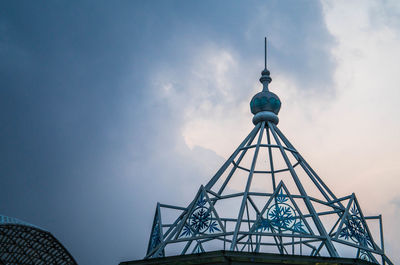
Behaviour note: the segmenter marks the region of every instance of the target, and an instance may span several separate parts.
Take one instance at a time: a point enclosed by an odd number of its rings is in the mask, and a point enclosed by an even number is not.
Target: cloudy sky
[[[398,1],[382,1],[80,1],[1,1],[0,6],[0,213],[24,220],[49,230],[65,245],[80,264],[116,264],[121,261],[143,258],[145,252],[156,201],[185,206],[191,200],[200,185],[205,183],[253,127],[249,107],[250,98],[262,88],[258,81],[263,65],[263,37],[269,37],[269,67],[272,77],[271,90],[280,96],[282,103],[279,127],[339,197],[355,192],[365,213],[369,215],[383,214],[387,253],[395,263],[399,263],[400,183],[400,87],[400,5]]]

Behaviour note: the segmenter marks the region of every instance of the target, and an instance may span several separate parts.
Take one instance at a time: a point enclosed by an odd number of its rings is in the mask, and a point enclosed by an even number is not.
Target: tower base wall
[[[243,265],[256,264],[276,265],[280,264],[291,265],[373,265],[373,263],[358,259],[340,258],[318,257],[314,257],[291,255],[282,255],[263,253],[236,252],[230,251],[215,251],[213,252],[209,252],[189,255],[173,256],[161,258],[121,262],[119,265],[153,265],[157,264],[174,265],[198,265],[202,264],[215,265]]]

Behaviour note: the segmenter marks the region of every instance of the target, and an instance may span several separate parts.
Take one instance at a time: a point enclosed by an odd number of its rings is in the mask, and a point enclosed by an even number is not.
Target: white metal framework
[[[381,216],[365,216],[354,193],[338,199],[279,129],[277,125],[279,121],[277,116],[281,104],[279,98],[267,89],[271,79],[266,66],[260,79],[264,89],[254,97],[250,105],[254,116],[253,120],[254,128],[206,185],[200,187],[192,202],[186,208],[158,203],[156,209],[146,258],[159,257],[175,254],[189,254],[223,249],[234,251],[239,251],[336,257],[349,257],[362,259],[379,264],[393,264],[384,253],[383,233]]]

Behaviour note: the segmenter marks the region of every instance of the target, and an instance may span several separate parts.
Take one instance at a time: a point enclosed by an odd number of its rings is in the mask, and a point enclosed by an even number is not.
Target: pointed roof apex
[[[267,68],[267,39],[265,36],[265,48],[264,65],[264,69],[261,73],[262,77],[261,75],[260,81],[263,85],[263,92],[267,92],[269,91],[268,88],[269,83],[273,80],[272,79],[270,76],[270,72]]]
[[[261,73],[262,75],[260,81],[263,85],[262,91],[256,94],[252,99],[250,103],[250,107],[251,111],[255,116],[253,118],[253,122],[255,125],[260,122],[265,121],[270,121],[278,125],[279,120],[278,115],[281,105],[281,101],[277,95],[269,91],[268,86],[272,79],[270,76],[270,72],[267,68],[267,39],[265,36],[265,54],[264,69]]]

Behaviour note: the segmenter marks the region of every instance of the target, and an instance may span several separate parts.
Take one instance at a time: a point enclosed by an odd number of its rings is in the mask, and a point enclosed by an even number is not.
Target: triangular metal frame
[[[168,245],[186,242],[180,254],[188,254],[189,247],[192,253],[197,248],[204,250],[204,245],[214,241],[223,243],[222,249],[241,251],[262,252],[265,247],[275,246],[277,253],[286,254],[298,254],[314,256],[321,256],[342,257],[336,246],[355,248],[357,252],[356,258],[363,258],[367,255],[371,262],[382,264],[393,264],[384,253],[383,246],[379,247],[374,241],[360,206],[354,195],[338,198],[334,194],[287,139],[274,123],[268,122],[259,122],[207,184],[200,187],[192,202],[186,207],[182,207],[158,204],[152,228],[153,233],[158,221],[161,228],[165,227],[168,231],[160,234],[161,242],[156,246],[150,248],[150,241],[146,258],[164,256]],[[273,229],[268,233],[257,231],[256,224],[260,222],[269,207],[274,207],[280,191],[284,191],[286,197],[309,233],[283,233],[277,229]],[[367,247],[341,239],[339,234],[343,227],[350,210],[349,203],[345,204],[346,200],[354,204],[359,210],[361,222],[372,242],[372,247]],[[206,216],[211,215],[218,224],[219,231],[200,233],[187,237],[181,237],[182,232],[194,210],[199,197],[203,197],[207,206]],[[216,208],[220,203],[234,198],[242,200],[236,218],[221,216]],[[264,192],[255,192],[251,190],[252,179],[255,174],[264,174],[270,177],[272,182],[272,190]],[[227,190],[233,177],[240,172],[247,172],[246,184],[242,192],[233,193]],[[322,198],[310,197],[306,190],[311,187],[304,187],[297,173],[300,169],[309,178],[320,193]],[[161,223],[161,208],[175,209],[181,212],[178,218],[171,224]],[[262,148],[266,148],[269,155],[269,169],[260,171],[256,167],[259,153]],[[292,193],[282,179],[276,186],[278,174],[288,174],[298,192]],[[320,219],[320,215],[332,216],[337,221],[332,230],[328,232]],[[276,168],[274,162],[275,150],[279,151],[280,157],[284,162],[285,168],[281,169]],[[258,209],[254,201],[257,198],[269,198],[262,208]],[[250,168],[246,168],[242,163],[252,148]],[[317,210],[313,205],[320,205],[331,210],[323,212]],[[261,237],[270,237],[272,241],[262,242]],[[288,152],[296,159],[295,163],[289,160]],[[302,249],[303,253],[295,252],[295,247]],[[382,256],[382,262],[378,262],[375,256]],[[296,200],[301,200],[303,206],[299,206]],[[257,218],[251,218],[251,213],[255,214]],[[287,241],[288,237],[292,238],[292,242]],[[191,245],[195,240],[196,246]]]
[[[285,184],[281,181],[276,188],[273,194],[269,198],[267,202],[259,214],[258,217],[249,231],[254,233],[256,231],[264,228],[262,225],[266,223],[268,224],[268,212],[267,215],[267,219],[263,218],[263,214],[264,215],[268,209],[271,209],[271,203],[275,208],[282,204],[278,201],[283,197],[287,197],[290,201],[294,208],[290,211],[300,215],[294,219],[300,219],[300,222],[304,223],[309,233],[300,231],[300,230],[296,231],[296,228],[288,227],[276,226],[270,225],[267,229],[271,230],[272,232],[277,234],[272,237],[277,237],[280,242],[282,241],[282,230],[290,231],[294,234],[288,235],[295,239],[294,233],[302,234],[315,235],[307,221],[304,217],[300,209],[297,204],[294,200]],[[282,245],[277,244],[278,250],[282,253],[289,253]],[[286,220],[281,216],[277,216],[276,220],[284,222]],[[257,236],[263,237],[264,233],[263,232],[259,232]],[[293,220],[291,217],[286,218],[289,222]],[[244,235],[238,240],[240,241],[247,235]],[[287,205],[290,206],[285,208],[290,210],[291,205]],[[295,222],[294,225],[299,224],[299,222]],[[285,190],[285,194],[281,193]],[[269,235],[267,232],[265,235]],[[316,236],[315,238],[320,238]],[[298,237],[301,238],[301,236]]]
[[[208,209],[204,212],[203,216],[215,216],[209,220],[207,218],[205,219],[211,223],[204,225],[208,225],[208,229],[211,233],[215,231],[218,231],[222,233],[226,233],[225,228],[207,193],[203,186],[201,186],[198,193],[196,198],[194,199],[194,203],[190,211],[188,211],[185,217],[182,222],[181,229],[177,231],[175,238],[182,237],[182,234],[185,233],[185,235],[193,235],[185,238],[189,240],[187,244],[181,254],[186,254],[186,252],[193,240],[197,240],[202,233],[198,233],[198,231],[194,231],[188,223],[188,220],[193,214],[196,209],[196,202],[198,203],[201,200],[205,200],[204,204],[202,208]],[[200,245],[202,249],[201,242],[197,241]],[[208,207],[205,207],[207,203]],[[218,222],[218,225],[215,223]]]
[[[343,197],[336,196],[278,128],[279,119],[277,115],[281,106],[281,101],[275,94],[269,91],[269,84],[272,80],[267,69],[266,53],[267,43],[265,38],[265,66],[260,81],[263,85],[262,91],[254,96],[250,104],[255,127],[246,137],[206,185],[200,187],[194,198],[186,208],[158,203],[152,227],[146,258],[158,257],[173,254],[186,254],[221,249],[235,251],[262,252],[276,252],[282,254],[295,254],[315,256],[343,257],[348,249],[357,253],[352,258],[366,259],[377,264],[393,264],[384,252],[382,217],[365,217],[354,194]],[[380,247],[376,244],[367,223],[368,219],[379,219],[380,235]],[[178,216],[173,223],[162,223],[162,208],[166,208],[178,211]],[[233,201],[238,207],[237,211],[231,210],[224,206]],[[178,246],[178,253],[168,253],[170,246]],[[267,165],[257,162],[267,156]],[[260,182],[261,187],[254,187],[255,178]],[[380,255],[381,261],[376,260]],[[261,206],[256,204],[261,201]]]
[[[162,224],[160,209],[160,205],[161,204],[157,203],[156,209],[154,217],[149,241],[148,245],[147,254],[151,253],[152,250],[158,247],[159,244],[163,241]],[[165,252],[163,249],[163,251],[159,253],[160,257],[164,257],[165,256]]]

